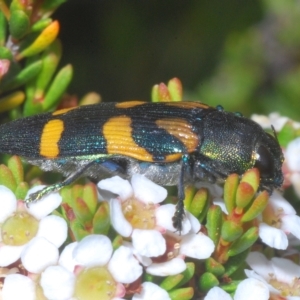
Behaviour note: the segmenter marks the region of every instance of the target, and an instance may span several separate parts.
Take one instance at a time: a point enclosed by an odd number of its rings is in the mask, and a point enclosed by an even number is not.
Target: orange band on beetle
[[[54,158],[58,156],[60,151],[59,152],[59,148],[58,143],[64,130],[64,123],[62,120],[56,119],[55,120],[51,120],[47,123],[45,125],[42,132],[40,146],[40,155],[49,158]]]
[[[103,134],[106,140],[106,146],[107,154],[116,154],[128,156],[136,159],[149,162],[153,162],[153,158],[151,154],[144,149],[144,148],[137,145],[132,137],[131,118],[125,116],[111,117],[103,126]]]
[[[129,108],[144,104],[147,102],[136,100],[132,100],[134,101],[129,101],[117,103],[115,106],[117,108]]]

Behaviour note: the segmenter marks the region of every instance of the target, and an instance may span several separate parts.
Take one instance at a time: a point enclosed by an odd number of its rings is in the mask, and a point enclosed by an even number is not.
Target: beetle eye
[[[261,177],[270,178],[274,176],[274,163],[271,155],[269,151],[266,147],[261,145],[258,149],[256,153],[257,155],[256,161],[254,167],[258,168],[260,172]]]

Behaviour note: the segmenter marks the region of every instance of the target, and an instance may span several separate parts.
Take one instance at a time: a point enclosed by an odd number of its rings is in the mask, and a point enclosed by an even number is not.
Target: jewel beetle
[[[103,103],[69,108],[19,119],[0,126],[0,153],[15,154],[46,171],[58,171],[67,178],[63,181],[47,187],[26,199],[27,203],[38,200],[47,193],[58,190],[85,175],[95,181],[115,175],[129,179],[133,174],[138,173],[161,185],[178,185],[178,202],[173,221],[174,227],[180,232],[184,215],[183,201],[185,184],[200,181],[221,182],[231,173],[243,174],[248,168],[257,167],[261,174],[260,188],[271,192],[282,185],[283,179],[282,169],[283,155],[276,137],[266,132],[256,123],[238,114],[224,111],[221,107],[214,108],[199,102],[166,102],[152,103],[140,101],[130,101],[117,103]]]

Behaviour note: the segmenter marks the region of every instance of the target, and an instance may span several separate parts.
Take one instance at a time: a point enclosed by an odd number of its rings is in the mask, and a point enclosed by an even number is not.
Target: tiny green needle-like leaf
[[[182,288],[173,290],[169,292],[169,295],[172,300],[188,300],[193,299],[194,293],[194,291],[192,287],[188,287],[186,288]]]
[[[160,287],[166,290],[167,291],[169,291],[175,288],[176,288],[183,278],[183,275],[181,274],[175,274],[177,275],[168,276],[161,282]]]
[[[202,274],[199,280],[199,287],[201,291],[205,292],[214,287],[219,285],[219,281],[215,275],[209,272],[206,272]]]
[[[215,260],[214,258],[210,257],[205,262],[206,270],[211,273],[218,277],[223,275],[225,271],[225,270],[224,266]]]
[[[14,39],[20,39],[29,31],[30,25],[30,21],[28,15],[22,10],[13,10],[10,17],[9,24],[10,33]]]
[[[17,156],[13,156],[8,160],[7,165],[8,167],[11,171],[14,178],[16,182],[16,184],[19,184],[24,181],[24,172],[22,163],[19,157]]]
[[[0,99],[0,113],[5,112],[3,111],[8,111],[22,104],[25,98],[25,94],[21,91],[17,91],[4,97]]]
[[[47,47],[54,41],[58,34],[59,30],[59,25],[58,21],[53,21],[52,23],[43,30],[33,42],[32,44],[31,44],[15,57],[17,58],[15,59],[19,60],[25,57],[29,57],[37,54],[44,50]]]
[[[213,241],[216,246],[218,242],[220,235],[222,223],[222,212],[221,208],[217,205],[212,205],[209,209],[207,215],[207,222],[206,226],[208,231],[208,235]]]
[[[224,266],[225,268],[225,272],[223,275],[224,278],[231,276],[234,272],[238,270],[241,265],[245,264],[245,261],[250,251],[250,248],[249,248],[244,251],[234,256],[230,257],[229,258],[227,262],[226,262]]]
[[[14,192],[17,186],[16,180],[15,179],[13,175],[11,170],[6,166],[2,164],[1,166],[0,164],[0,185],[3,185],[10,189],[10,190]]]
[[[182,101],[183,96],[182,93],[182,85],[181,81],[177,78],[172,78],[168,83],[168,88],[170,95],[171,101]]]
[[[198,217],[202,212],[209,202],[208,191],[206,188],[202,188],[200,189],[199,189],[193,198],[193,199],[190,205],[189,210],[194,216],[198,218]]]
[[[263,212],[268,203],[269,195],[267,191],[262,191],[253,202],[249,208],[244,214],[241,219],[242,222],[245,222],[250,221],[256,218],[259,214]]]
[[[25,84],[39,74],[42,68],[42,62],[43,61],[39,60],[27,66],[16,75],[11,81],[4,85],[1,89],[5,91],[17,88]]]
[[[108,202],[104,201],[105,202],[102,202],[94,215],[93,220],[93,232],[96,234],[107,234],[110,228],[111,223],[110,222],[110,211]]]
[[[228,252],[229,257],[230,256],[233,256],[238,254],[244,251],[249,248],[254,244],[258,237],[258,228],[256,227],[252,227],[246,231],[243,235],[232,244]]]
[[[52,83],[48,90],[43,103],[43,107],[44,111],[46,111],[56,106],[58,103],[62,95],[63,95],[71,81],[73,74],[73,69],[71,65],[68,65],[61,69],[52,82]]]
[[[239,182],[239,178],[238,174],[232,174],[227,177],[227,178],[224,185],[224,202],[227,210],[229,214],[234,210],[235,206],[235,201],[236,193],[238,186]]]
[[[236,206],[240,208],[244,208],[247,207],[253,198],[255,194],[255,192],[250,184],[246,182],[240,182],[240,184],[238,186],[236,193]]]
[[[221,235],[224,240],[228,242],[232,242],[239,238],[242,234],[243,233],[243,229],[241,225],[232,221],[228,220],[222,224]]]
[[[260,176],[259,172],[257,168],[252,168],[254,169],[250,169],[245,172],[241,180],[241,182],[246,182],[251,185],[254,191],[256,192],[259,186],[260,180]]]
[[[34,97],[35,101],[40,99],[42,101],[46,92],[46,88],[47,88],[56,70],[62,54],[61,43],[57,40],[56,40],[44,51],[41,58],[42,62],[42,66],[41,71],[38,76],[36,80]]]

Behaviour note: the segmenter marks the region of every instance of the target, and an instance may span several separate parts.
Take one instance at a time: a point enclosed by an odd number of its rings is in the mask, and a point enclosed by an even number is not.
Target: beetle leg
[[[178,185],[178,200],[176,205],[176,209],[174,215],[172,219],[174,228],[180,233],[181,233],[182,229],[182,222],[185,216],[184,207],[185,192],[184,189],[184,181],[187,171],[189,167],[189,156],[187,155],[183,155],[182,158],[181,164],[181,168]]]
[[[97,160],[93,160],[84,165],[79,169],[78,169],[72,173],[65,179],[61,182],[48,186],[39,191],[36,192],[29,195],[25,200],[27,207],[30,203],[38,201],[44,196],[52,192],[55,192],[59,190],[65,186],[72,184],[74,182],[83,175],[88,168],[95,163],[97,163]]]

